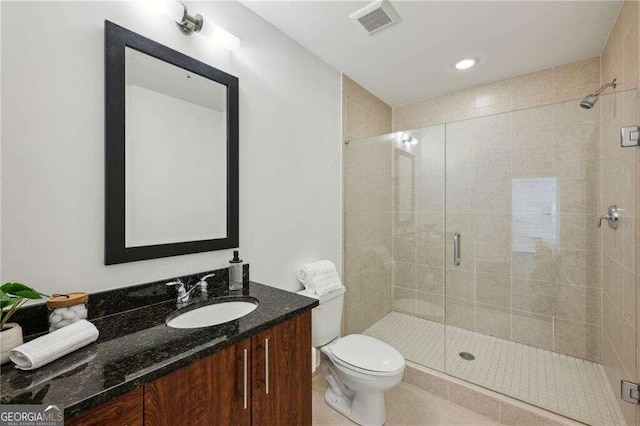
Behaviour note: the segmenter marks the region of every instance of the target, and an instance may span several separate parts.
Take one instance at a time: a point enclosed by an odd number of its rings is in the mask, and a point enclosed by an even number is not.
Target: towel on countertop
[[[98,354],[99,344],[93,343],[83,348],[82,348],[67,356],[65,356],[65,360],[62,366],[58,364],[50,367],[44,366],[37,369],[21,373],[20,377],[21,385],[26,385],[24,391],[30,390],[36,388],[45,383],[48,382],[92,361]]]
[[[93,324],[86,320],[81,320],[17,347],[12,350],[9,355],[10,360],[16,364],[16,368],[24,370],[32,370],[38,368],[87,345],[97,340],[99,334],[98,330]]]
[[[323,260],[317,262],[309,263],[302,265],[297,275],[299,281],[305,288],[319,296],[329,293],[343,287],[334,264],[328,260]]]

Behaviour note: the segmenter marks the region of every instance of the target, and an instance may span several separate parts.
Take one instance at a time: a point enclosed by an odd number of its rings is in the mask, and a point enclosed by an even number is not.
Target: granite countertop
[[[193,329],[176,329],[168,327],[165,322],[166,317],[177,309],[175,299],[154,304],[90,320],[100,331],[100,338],[94,343],[33,371],[22,371],[14,368],[10,362],[1,366],[0,389],[3,404],[35,403],[50,404],[62,404],[65,408],[65,418],[70,418],[84,411],[106,402],[180,368],[295,316],[318,305],[317,300],[254,282],[247,282],[242,290],[229,291],[227,285],[209,289],[208,300],[224,297],[228,298],[248,296],[258,299],[258,308],[244,317],[220,325]],[[191,302],[205,300],[196,293]]]

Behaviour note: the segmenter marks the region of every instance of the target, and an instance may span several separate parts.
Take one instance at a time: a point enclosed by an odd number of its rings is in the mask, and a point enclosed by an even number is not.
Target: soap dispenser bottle
[[[230,265],[229,270],[229,290],[238,290],[242,289],[243,285],[243,261],[239,257],[239,251],[233,251],[233,259],[229,261]]]

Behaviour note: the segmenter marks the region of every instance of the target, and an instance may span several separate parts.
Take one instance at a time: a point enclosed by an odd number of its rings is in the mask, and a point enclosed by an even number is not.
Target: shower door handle
[[[461,252],[460,248],[461,234],[456,232],[453,237],[453,263],[455,266],[459,266],[461,262]]]

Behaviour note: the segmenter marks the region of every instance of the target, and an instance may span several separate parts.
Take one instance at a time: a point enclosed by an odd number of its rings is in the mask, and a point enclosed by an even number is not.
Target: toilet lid
[[[341,360],[353,366],[372,371],[383,372],[390,372],[398,370],[402,368],[404,364],[404,358],[397,350],[385,343],[377,339],[363,335],[356,334],[346,336],[340,339],[332,346],[331,350],[334,355]]]

